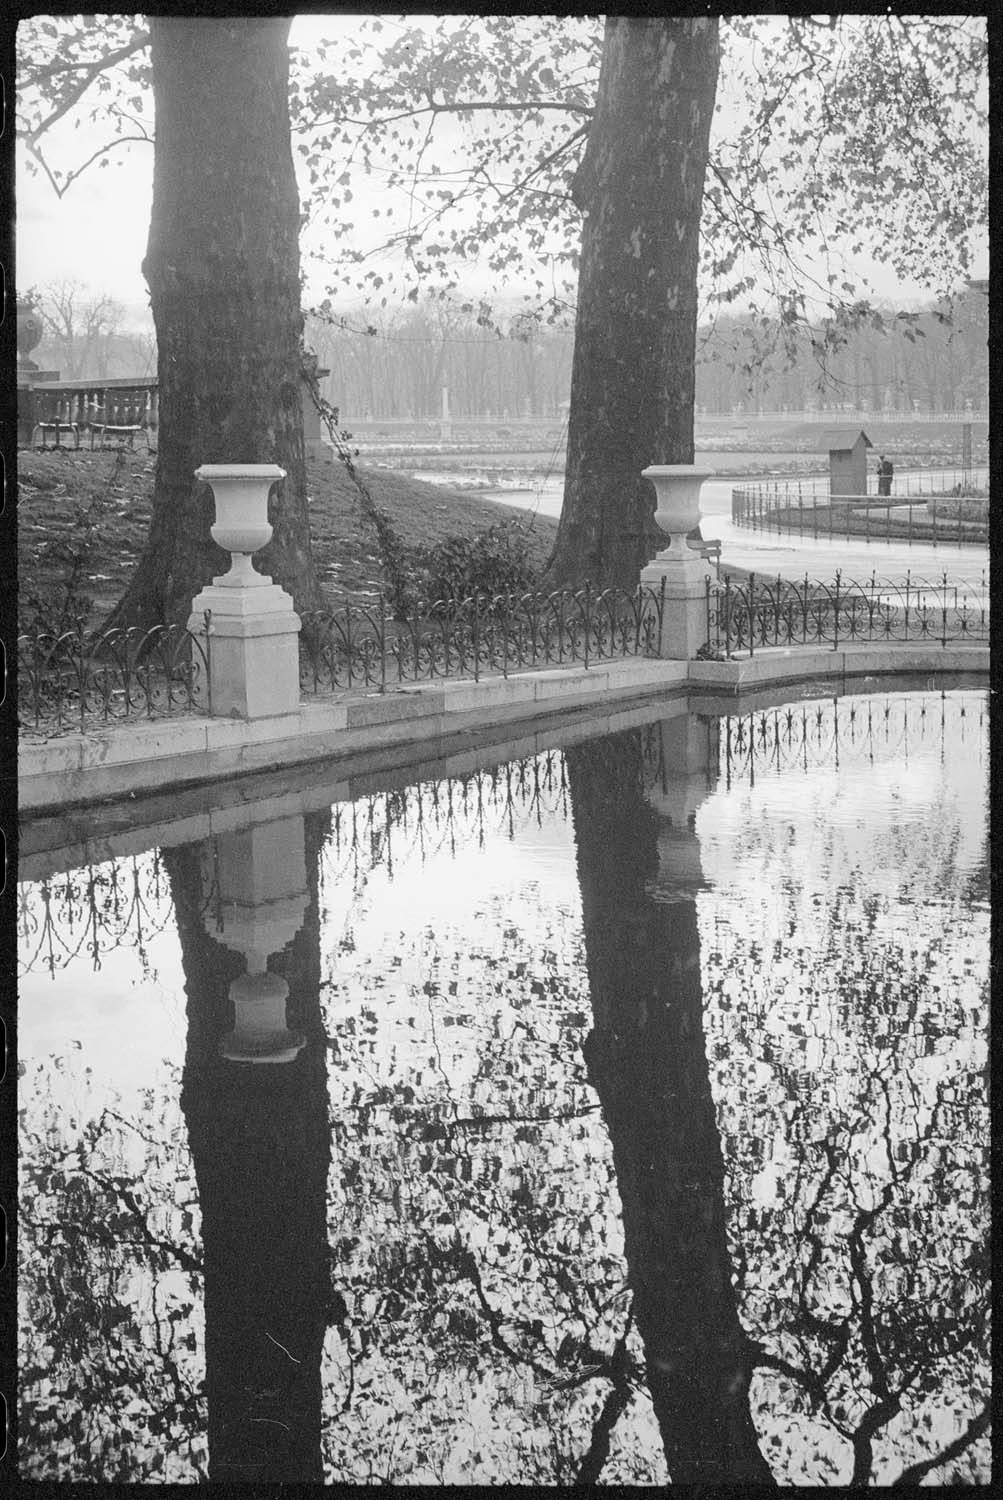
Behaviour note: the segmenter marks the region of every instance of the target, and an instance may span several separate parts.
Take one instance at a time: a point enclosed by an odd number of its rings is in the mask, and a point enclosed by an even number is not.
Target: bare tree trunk
[[[209,535],[214,509],[211,491],[194,481],[193,472],[203,462],[279,463],[288,473],[268,503],[274,537],[257,562],[291,593],[300,610],[320,603],[310,550],[301,409],[299,206],[291,151],[288,109],[288,19],[200,19],[153,17],[151,23],[156,132],[153,210],[144,272],[149,285],[158,345],[160,429],[151,535],[136,572],[110,623],[125,624],[185,619],[193,595],[228,563]]]
[[[584,581],[633,587],[643,565],[665,541],[653,519],[656,497],[639,472],[652,463],[692,462],[699,226],[719,62],[718,23],[715,18],[650,19],[609,17],[606,26],[596,109],[574,188],[575,199],[585,214],[576,324],[564,504],[547,580],[555,585]]]

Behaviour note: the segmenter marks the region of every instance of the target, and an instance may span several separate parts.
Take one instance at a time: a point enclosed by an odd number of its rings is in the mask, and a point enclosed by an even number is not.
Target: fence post
[[[837,569],[835,575],[835,590],[834,633],[834,650],[838,650],[839,630],[840,581],[841,577],[840,569]]]
[[[750,659],[754,654],[755,612],[755,572],[750,572],[749,577],[749,647]]]
[[[380,693],[386,693],[386,668],[387,664],[386,637],[386,601],[384,593],[381,589],[379,596],[380,640]]]
[[[502,668],[503,678],[507,680],[508,670],[509,620],[510,616],[509,603],[509,596],[506,596],[502,611],[502,631],[503,637]]]
[[[585,651],[584,664],[587,670],[589,666],[590,629],[591,623],[591,585],[588,579],[585,585]]]

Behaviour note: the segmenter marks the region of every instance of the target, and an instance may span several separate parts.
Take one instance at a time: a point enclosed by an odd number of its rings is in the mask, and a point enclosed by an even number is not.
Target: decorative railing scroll
[[[661,591],[651,588],[594,590],[589,587],[543,594],[479,596],[460,602],[438,601],[422,617],[403,622],[392,619],[382,596],[372,608],[348,604],[337,610],[305,614],[301,636],[301,689],[306,694],[361,687],[380,690],[410,682],[502,675],[533,668],[577,664],[587,668],[601,661],[656,654],[664,601]]]
[[[831,580],[767,578],[753,572],[740,581],[728,574],[719,582],[707,582],[708,656],[722,658],[755,653],[756,649],[801,645],[840,648],[852,643],[923,642],[942,646],[989,642],[988,580],[983,573],[979,580],[951,579],[945,572],[938,581],[906,575],[905,579],[882,579],[874,574],[865,583],[846,578],[837,571]]]
[[[209,666],[209,619],[197,635],[178,625],[157,625],[145,631],[135,627],[107,630],[91,637],[80,628],[58,634],[32,629],[18,636],[18,699],[20,728],[48,733],[71,729],[82,731],[101,725],[183,712],[211,713]]]

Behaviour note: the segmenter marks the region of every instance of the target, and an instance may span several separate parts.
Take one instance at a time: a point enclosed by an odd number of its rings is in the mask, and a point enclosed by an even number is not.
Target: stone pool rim
[[[62,735],[46,741],[21,740],[18,752],[19,811],[23,815],[68,810],[120,799],[323,762],[332,765],[372,753],[377,765],[387,756],[402,765],[423,758],[422,748],[444,755],[461,741],[572,713],[614,711],[630,705],[686,697],[692,709],[714,712],[711,702],[754,690],[833,680],[846,684],[860,677],[882,677],[892,685],[896,676],[923,673],[939,678],[961,675],[989,678],[990,647],[981,643],[949,647],[920,642],[851,645],[843,649],[771,648],[739,661],[633,659],[607,662],[591,668],[568,667],[472,681],[424,683],[383,694],[348,696],[302,703],[297,712],[253,721],[185,717]]]

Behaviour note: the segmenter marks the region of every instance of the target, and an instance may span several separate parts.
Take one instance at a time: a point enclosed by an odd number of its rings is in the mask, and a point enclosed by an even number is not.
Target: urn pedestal
[[[250,719],[297,712],[299,705],[299,662],[298,639],[301,623],[288,593],[252,566],[251,556],[269,541],[273,531],[267,519],[267,499],[272,483],[285,477],[285,471],[277,465],[204,465],[196,471],[196,478],[210,485],[215,496],[216,520],[210,531],[215,541],[231,554],[231,567],[194,598],[187,628],[196,635],[203,633],[206,613],[210,614],[208,649],[210,689],[203,707],[215,717]]]
[[[663,659],[690,660],[707,639],[706,594],[707,564],[703,557],[688,545],[687,536],[700,522],[700,488],[711,473],[692,464],[649,466],[641,472],[655,487],[657,499],[655,521],[670,537],[670,546],[660,552],[640,573],[641,586],[657,590],[664,599],[658,654]]]
[[[292,1061],[305,1046],[305,1037],[286,1026],[286,1003],[290,989],[284,978],[267,970],[268,957],[285,949],[302,927],[308,902],[303,814],[296,814],[218,836],[205,846],[202,867],[205,927],[212,936],[245,959],[247,971],[231,981],[228,994],[234,1009],[234,1026],[220,1041],[221,1055],[230,1061],[252,1063],[282,1063]]]
[[[700,844],[696,829],[696,813],[716,785],[719,753],[719,730],[717,721],[683,712],[675,718],[663,720],[657,727],[660,739],[659,776],[645,787],[646,799],[658,815],[658,873],[649,883],[649,894],[662,905],[691,900],[706,884],[702,870]]]

